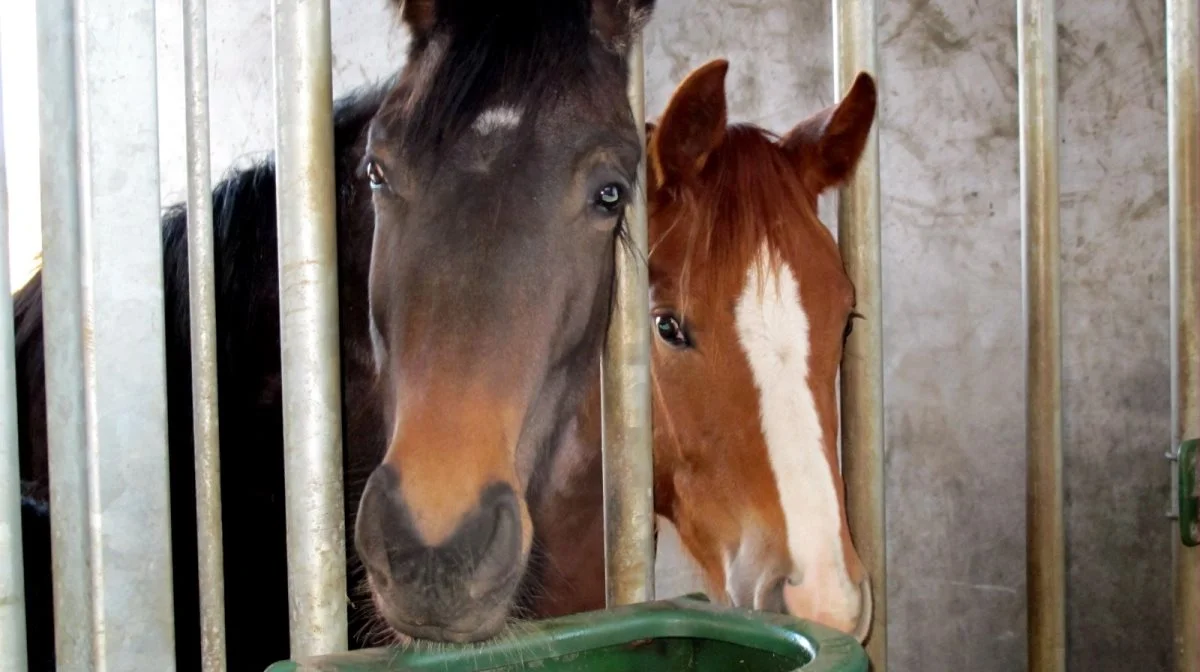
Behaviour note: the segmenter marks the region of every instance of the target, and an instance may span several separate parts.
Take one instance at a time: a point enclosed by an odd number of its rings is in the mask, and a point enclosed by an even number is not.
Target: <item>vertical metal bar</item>
[[[639,165],[636,194],[625,214],[632,251],[618,242],[616,253],[616,281],[613,313],[607,335],[602,371],[603,467],[606,587],[607,602],[611,607],[654,599],[653,468],[649,374],[650,361],[648,275],[644,255],[648,248],[647,217],[645,201],[645,156]],[[640,36],[630,48],[628,95],[641,143],[645,147],[644,66],[643,43]]]
[[[1017,30],[1019,69],[1020,171],[1023,296],[1026,335],[1027,479],[1027,553],[1028,661],[1030,672],[1048,672],[1065,670],[1065,566],[1062,477],[1062,426],[1060,260],[1057,95],[1057,33],[1055,0],[1017,0]]]
[[[186,110],[187,203],[191,363],[197,509],[199,587],[201,614],[201,657],[205,672],[223,672],[226,667],[224,602],[223,541],[221,510],[218,399],[212,204],[210,168],[210,143],[207,44],[207,0],[183,0],[185,27],[184,31]]]
[[[1170,281],[1170,334],[1172,421],[1172,446],[1179,446],[1182,441],[1200,436],[1200,324],[1197,319],[1200,308],[1200,277],[1197,273],[1200,230],[1200,80],[1198,73],[1200,25],[1196,0],[1168,0],[1166,8],[1167,58]],[[1200,548],[1188,548],[1175,541],[1175,668],[1181,672],[1200,672]]]
[[[92,621],[93,603],[88,516],[88,479],[84,410],[82,284],[80,257],[80,191],[76,82],[75,15],[73,0],[39,0],[36,5],[39,99],[39,157],[42,240],[43,335],[48,453],[50,468],[50,499],[56,663],[61,672],[88,672],[97,669]]]
[[[847,488],[847,515],[852,538],[869,574],[874,604],[869,634],[865,644],[874,672],[886,671],[887,637],[887,574],[883,428],[882,301],[878,120],[867,139],[855,176],[838,194],[838,241],[846,270],[856,289],[857,311],[863,315],[846,344],[841,370],[842,467]],[[878,77],[876,0],[833,0],[834,89],[836,98],[844,95],[858,73],[864,71]]]
[[[76,18],[80,183],[83,355],[91,566],[93,587],[92,628],[97,670],[174,669],[175,658],[166,394],[165,327],[159,177],[155,0],[76,0]]]
[[[25,613],[24,578],[17,427],[15,362],[12,301],[0,301],[0,413],[0,672],[24,672],[28,667]],[[7,180],[4,136],[3,91],[0,87],[0,296],[10,296]]]
[[[292,658],[344,651],[348,647],[343,502],[339,341],[330,28],[329,0],[273,0],[277,210],[280,296],[287,535]]]

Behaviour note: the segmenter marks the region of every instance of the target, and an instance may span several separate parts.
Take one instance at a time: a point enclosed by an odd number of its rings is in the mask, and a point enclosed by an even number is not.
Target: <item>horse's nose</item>
[[[402,494],[402,485],[393,467],[385,464],[376,468],[368,480],[361,498],[355,541],[360,557],[373,579],[377,596],[387,602],[394,600],[414,607],[412,598],[403,599],[400,594],[408,592],[442,599],[421,600],[424,614],[410,614],[416,620],[444,627],[453,627],[458,616],[438,613],[437,605],[457,602],[460,598],[477,599],[508,583],[511,574],[520,567],[521,529],[519,504],[512,488],[506,484],[496,483],[484,489],[477,503],[448,537],[435,544],[422,537]]]

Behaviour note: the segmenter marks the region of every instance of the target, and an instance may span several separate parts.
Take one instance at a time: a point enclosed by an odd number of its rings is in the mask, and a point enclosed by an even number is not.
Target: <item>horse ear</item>
[[[784,149],[793,155],[797,164],[808,173],[805,179],[811,179],[816,193],[841,184],[850,178],[862,154],[875,117],[877,102],[877,93],[874,80],[868,73],[860,72],[844,97],[838,104],[828,107],[798,124],[780,142]]]
[[[401,16],[402,21],[407,25],[415,41],[424,41],[436,22],[435,0],[391,0],[396,6]]]
[[[727,108],[725,92],[725,79],[729,63],[722,58],[709,62],[693,71],[676,89],[653,135],[652,167],[658,180],[663,183],[670,177],[684,178],[700,173],[710,154],[723,142],[727,121]]]
[[[654,10],[656,0],[591,0],[591,16],[593,28],[605,45],[614,51],[625,54],[632,43],[649,21]]]

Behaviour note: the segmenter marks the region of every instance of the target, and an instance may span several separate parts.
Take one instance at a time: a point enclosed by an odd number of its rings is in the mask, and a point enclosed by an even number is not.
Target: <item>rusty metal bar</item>
[[[0,672],[22,672],[28,668],[27,653],[24,577],[17,426],[14,333],[11,329],[0,329]],[[11,296],[9,269],[7,176],[4,136],[3,89],[0,87],[0,296]],[[13,307],[11,301],[0,301],[0,325],[13,325]]]
[[[648,240],[645,198],[645,159],[639,164],[638,185],[625,217],[634,250],[617,244],[615,306],[607,336],[602,373],[603,460],[605,551],[607,605],[616,606],[654,599],[653,466],[649,372],[650,362],[648,274],[644,257]],[[630,48],[628,95],[641,141],[644,147],[644,55],[641,37]]]
[[[1053,672],[1065,670],[1065,546],[1062,477],[1062,353],[1061,332],[1057,77],[1057,32],[1055,0],[1018,0],[1017,16],[1021,218],[1023,282],[1022,287],[1026,336],[1027,546],[1028,662],[1030,672]]]
[[[285,457],[287,552],[289,572],[291,655],[293,659],[347,650],[347,593],[341,419],[335,185],[329,0],[273,0],[276,173]]]
[[[1197,240],[1200,234],[1200,84],[1198,73],[1200,42],[1200,25],[1196,0],[1168,0],[1166,4],[1169,216],[1170,274],[1171,433],[1171,445],[1177,447],[1185,440],[1200,437],[1200,337],[1197,256],[1200,252]],[[1200,672],[1200,547],[1187,547],[1177,542],[1172,544],[1175,556],[1175,626],[1174,647],[1175,669],[1181,672]]]
[[[857,311],[864,316],[847,341],[841,369],[842,468],[847,489],[847,514],[853,540],[869,575],[873,605],[870,629],[865,645],[874,672],[886,671],[887,635],[887,581],[883,427],[882,302],[878,122],[870,133],[854,178],[838,193],[838,242],[847,272],[856,289]],[[844,95],[858,73],[864,71],[878,78],[876,0],[832,0],[835,99]]]
[[[195,462],[200,612],[201,660],[204,672],[222,672],[226,669],[223,551],[221,504],[214,267],[214,240],[210,167],[210,137],[207,46],[207,0],[183,0],[184,26],[184,56],[187,183],[187,207],[191,367]]]

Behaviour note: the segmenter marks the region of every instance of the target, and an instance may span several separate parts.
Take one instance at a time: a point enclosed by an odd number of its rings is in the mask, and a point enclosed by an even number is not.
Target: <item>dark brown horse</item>
[[[626,49],[650,16],[654,0],[409,0],[398,8],[413,37],[406,65],[388,85],[339,101],[336,112],[340,310],[343,357],[348,526],[375,608],[391,631],[445,642],[491,636],[539,590],[544,564],[535,530],[562,509],[567,485],[558,467],[559,449],[593,380],[609,317],[616,251],[642,145],[626,97]],[[223,508],[229,665],[233,670],[254,670],[287,656],[287,574],[284,551],[278,290],[273,166],[267,162],[223,180],[214,192]],[[185,213],[180,205],[164,215],[171,484],[177,644],[180,669],[195,669],[199,660]],[[43,667],[52,656],[45,410],[40,274],[15,296],[22,466],[32,666]],[[361,632],[366,609],[354,608],[352,636]]]

